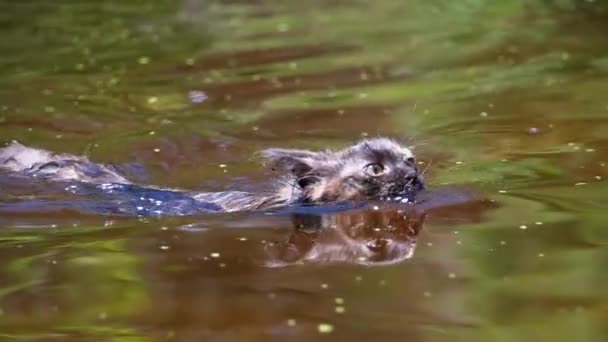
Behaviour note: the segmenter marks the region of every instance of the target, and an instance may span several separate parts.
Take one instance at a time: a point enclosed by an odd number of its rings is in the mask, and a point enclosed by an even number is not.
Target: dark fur
[[[225,211],[237,211],[273,208],[298,203],[308,203],[313,204],[388,198],[412,193],[423,188],[423,181],[418,172],[412,152],[394,141],[386,138],[377,138],[362,141],[356,144],[338,151],[315,151],[273,148],[262,151],[261,155],[266,161],[268,166],[285,174],[277,182],[277,186],[266,193],[253,193],[234,191],[189,193],[196,200],[218,205]],[[131,183],[112,166],[96,164],[83,157],[65,154],[55,154],[42,150],[27,147],[15,142],[0,151],[0,168],[52,181],[72,181],[96,184],[118,183],[123,184]]]

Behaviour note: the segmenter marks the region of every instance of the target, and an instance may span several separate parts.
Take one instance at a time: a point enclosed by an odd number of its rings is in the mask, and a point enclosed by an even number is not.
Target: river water
[[[267,147],[339,148],[367,136],[392,136],[413,147],[426,174],[428,189],[439,191],[429,209],[370,208],[333,212],[207,214],[172,217],[121,217],[80,212],[65,204],[87,201],[50,185],[0,176],[0,336],[3,340],[80,341],[312,341],[316,340],[387,341],[605,341],[608,337],[608,230],[607,226],[608,128],[608,6],[600,1],[551,0],[379,1],[257,1],[221,0],[89,1],[60,0],[54,1],[6,1],[0,4],[0,143],[14,141],[48,150],[85,155],[98,162],[132,165],[138,182],[166,187],[202,190],[233,189],[255,191],[266,189],[276,175],[262,168],[254,152]]]

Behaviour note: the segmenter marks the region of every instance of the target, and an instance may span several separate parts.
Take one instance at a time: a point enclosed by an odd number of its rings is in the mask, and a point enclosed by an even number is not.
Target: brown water
[[[143,163],[150,172],[149,184],[202,190],[265,189],[272,174],[262,170],[252,154],[265,147],[339,148],[363,136],[389,135],[413,145],[423,168],[429,165],[428,187],[475,189],[484,201],[460,201],[454,206],[438,206],[427,212],[380,209],[314,216],[234,214],[171,218],[114,218],[67,211],[0,214],[0,335],[3,340],[230,341],[336,340],[361,341],[606,341],[608,337],[608,233],[606,213],[608,162],[608,7],[604,2],[567,0],[367,1],[6,1],[0,4],[0,141],[18,141],[50,150],[88,155],[98,162]],[[53,196],[39,187],[13,189],[3,180],[0,203]]]

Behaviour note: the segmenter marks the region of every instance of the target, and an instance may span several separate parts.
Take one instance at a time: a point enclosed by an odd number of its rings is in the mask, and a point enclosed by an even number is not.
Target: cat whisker
[[[424,176],[429,169],[432,164],[433,161],[431,159],[427,164],[424,169],[420,174],[420,176]]]

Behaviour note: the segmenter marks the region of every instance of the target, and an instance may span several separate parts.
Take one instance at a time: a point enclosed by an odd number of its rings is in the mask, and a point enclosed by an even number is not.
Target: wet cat
[[[161,189],[133,184],[113,166],[94,163],[85,157],[66,154],[55,154],[48,151],[27,147],[15,142],[0,150],[0,168],[25,176],[53,182],[62,182],[91,185],[102,191],[108,192],[129,191],[138,193],[140,199],[150,195],[149,202],[157,205],[169,196],[163,208],[172,200],[180,200],[186,208],[199,204],[212,211],[227,211],[263,210],[294,204],[312,204],[353,202],[393,198],[407,198],[424,188],[424,182],[416,166],[416,160],[411,150],[388,138],[376,138],[364,140],[340,150],[315,151],[273,148],[262,151],[261,156],[269,167],[282,173],[275,186],[267,192],[253,193],[238,191],[206,192],[195,192]],[[155,200],[157,195],[163,195],[163,200]],[[156,214],[162,214],[164,209],[157,209]]]

